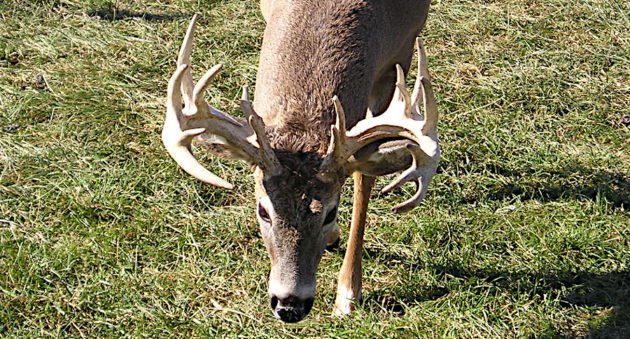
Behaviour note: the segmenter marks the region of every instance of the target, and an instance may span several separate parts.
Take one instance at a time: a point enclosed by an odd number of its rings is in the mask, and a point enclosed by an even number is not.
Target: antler
[[[391,103],[384,113],[376,117],[369,117],[359,122],[348,132],[345,128],[345,116],[343,108],[337,97],[333,98],[337,116],[336,124],[331,127],[331,139],[327,155],[322,164],[321,172],[324,173],[338,170],[340,166],[353,171],[361,171],[360,166],[352,165],[349,160],[357,151],[371,143],[384,139],[407,139],[412,142],[407,145],[407,149],[411,154],[413,159],[411,167],[406,170],[392,183],[383,189],[384,194],[407,182],[414,181],[417,187],[417,192],[408,200],[394,207],[394,212],[402,212],[407,211],[418,205],[425,195],[429,183],[436,171],[439,158],[439,143],[436,129],[438,114],[426,61],[426,54],[419,37],[418,40],[418,65],[419,71],[412,96],[407,90],[404,81],[405,76],[401,66],[396,64],[397,76],[396,89]],[[424,118],[420,110],[420,102],[424,102]]]
[[[195,14],[191,20],[178,56],[177,67],[168,84],[167,112],[162,134],[162,140],[168,152],[181,168],[194,177],[204,182],[217,186],[229,189],[233,187],[230,183],[215,175],[200,164],[191,152],[191,145],[192,139],[203,134],[209,135],[214,142],[228,144],[237,157],[254,164],[264,169],[266,173],[273,173],[278,167],[278,162],[268,142],[264,133],[265,128],[262,120],[255,112],[249,100],[247,88],[243,87],[243,97],[241,101],[241,107],[248,118],[248,123],[243,122],[228,115],[211,106],[204,100],[203,95],[215,76],[220,70],[223,65],[215,65],[194,85],[189,65],[192,46],[192,38],[197,18]]]

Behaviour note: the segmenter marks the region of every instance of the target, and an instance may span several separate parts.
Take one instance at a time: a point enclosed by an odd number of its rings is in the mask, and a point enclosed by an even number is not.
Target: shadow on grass
[[[464,198],[463,203],[470,203],[476,200],[500,200],[518,197],[523,201],[530,200],[537,200],[543,202],[555,201],[564,198],[573,198],[577,200],[589,199],[594,201],[601,197],[605,199],[615,207],[630,212],[630,178],[621,173],[604,171],[594,171],[588,168],[579,166],[572,166],[561,169],[563,170],[543,173],[533,173],[513,171],[497,166],[487,169],[492,173],[511,178],[513,183],[509,183],[489,192],[483,197]],[[532,183],[528,178],[532,176],[536,176],[546,179],[541,182]]]
[[[442,280],[460,279],[466,281],[481,281],[492,287],[508,291],[514,295],[525,295],[531,298],[547,299],[562,295],[558,301],[562,307],[570,308],[578,306],[604,308],[603,312],[604,316],[588,323],[589,329],[588,337],[601,338],[630,338],[630,272],[622,271],[600,274],[585,271],[581,272],[561,272],[544,274],[526,273],[515,273],[486,270],[470,270],[459,265],[437,266],[428,266],[424,263],[392,253],[385,253],[368,249],[364,250],[367,255],[380,261],[396,263],[405,266],[408,271],[432,270],[437,277]],[[563,199],[586,200],[595,201],[603,198],[611,205],[624,211],[630,211],[630,179],[624,173],[609,171],[598,171],[580,166],[568,166],[558,171],[541,173],[534,170],[523,172],[512,171],[499,166],[487,168],[489,172],[509,178],[508,183],[472,197],[464,199],[461,203],[473,203],[479,200],[501,200],[517,198],[523,201],[532,200],[547,202]],[[366,292],[365,304],[377,305],[390,312],[404,314],[406,306],[429,300],[435,300],[451,292],[449,286],[443,288],[415,286],[410,282],[401,286],[393,286],[380,290]],[[552,329],[551,336],[577,336],[570,328]]]
[[[564,290],[569,291],[567,295],[559,300],[561,305],[565,307],[581,306],[611,308],[610,315],[601,323],[591,325],[589,336],[600,338],[630,338],[630,272],[623,271],[600,274],[588,272],[559,272],[555,274],[542,274],[512,273],[468,270],[455,266],[434,266],[433,268],[438,276],[448,276],[468,280],[475,279],[483,281],[495,287],[507,290],[514,294],[525,294],[532,298],[536,296],[547,298],[558,294]],[[572,335],[570,332],[563,335]]]
[[[113,21],[123,20],[131,18],[137,18],[149,21],[172,21],[182,19],[182,18],[189,19],[193,16],[193,13],[163,14],[157,14],[146,12],[139,12],[127,10],[118,7],[117,4],[112,3],[108,3],[100,8],[92,9],[87,12],[88,15],[94,17],[99,17],[104,20]],[[223,1],[219,0],[209,0],[204,2],[204,6],[212,6]]]
[[[99,17],[103,20],[112,21],[117,21],[132,18],[136,18],[148,21],[172,21],[185,18],[189,19],[193,14],[156,14],[145,12],[137,12],[120,9],[111,6],[95,9],[89,10],[87,14],[92,17]]]
[[[469,270],[458,265],[442,266],[437,265],[428,267],[392,253],[380,253],[367,249],[367,254],[382,260],[401,263],[411,271],[431,269],[440,280],[450,280],[457,279],[482,282],[498,289],[506,290],[515,295],[526,295],[531,299],[535,298],[546,299],[562,294],[559,302],[562,307],[584,306],[605,308],[609,309],[609,316],[598,323],[589,323],[589,337],[604,338],[630,338],[630,272],[623,271],[600,274],[588,272],[562,272],[547,274],[512,273],[487,270]],[[430,300],[435,300],[451,292],[448,287],[419,288],[406,286],[400,287],[393,286],[386,289],[368,292],[364,303],[378,305],[389,312],[404,314],[407,306]],[[565,333],[567,329],[555,329],[559,336],[576,336],[571,333]]]
[[[414,293],[411,293],[393,288],[384,290],[370,291],[363,301],[366,304],[376,304],[381,308],[389,312],[395,313],[401,316],[405,314],[406,307],[419,303],[432,300],[436,300],[449,293],[449,289],[442,287],[433,287],[435,288],[414,289]]]

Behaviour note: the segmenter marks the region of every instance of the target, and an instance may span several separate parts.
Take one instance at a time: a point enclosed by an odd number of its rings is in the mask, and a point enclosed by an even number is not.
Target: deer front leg
[[[351,313],[354,308],[354,302],[361,299],[362,277],[362,271],[361,260],[364,230],[366,221],[367,209],[371,191],[374,185],[375,177],[366,176],[358,172],[353,173],[354,185],[353,213],[346,251],[338,279],[337,294],[335,304],[335,313],[338,315],[343,315]]]

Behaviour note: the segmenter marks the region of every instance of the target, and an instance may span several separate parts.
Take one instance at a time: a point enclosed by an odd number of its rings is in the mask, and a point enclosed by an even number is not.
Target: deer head
[[[193,83],[190,67],[190,55],[196,16],[192,18],[177,60],[178,66],[168,85],[167,113],[162,138],[168,152],[181,168],[194,177],[206,183],[229,189],[233,186],[205,169],[195,158],[191,151],[191,142],[195,138],[218,156],[244,160],[253,167],[256,197],[256,215],[271,262],[269,285],[270,304],[275,316],[287,322],[299,321],[310,311],[314,299],[316,270],[326,245],[337,238],[338,232],[336,222],[340,193],[346,178],[354,172],[376,176],[395,172],[407,168],[399,178],[385,188],[385,193],[411,180],[417,187],[417,192],[411,199],[393,208],[398,212],[405,211],[417,206],[425,194],[429,182],[436,171],[439,151],[436,129],[437,113],[423,49],[419,43],[419,75],[412,95],[405,89],[403,69],[398,65],[396,89],[388,109],[381,115],[367,118],[347,131],[345,124],[345,116],[342,104],[337,98],[332,98],[337,121],[330,129],[330,139],[327,150],[323,154],[286,152],[272,149],[266,135],[268,129],[253,108],[246,87],[240,105],[246,119],[234,118],[209,105],[203,98],[203,94],[221,67],[216,66],[206,73],[197,84]],[[420,109],[420,103],[424,103],[424,115]]]

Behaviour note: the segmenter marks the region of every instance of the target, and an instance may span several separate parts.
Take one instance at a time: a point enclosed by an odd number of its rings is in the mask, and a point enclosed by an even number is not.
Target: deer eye
[[[326,216],[323,224],[326,225],[331,223],[335,220],[337,213],[337,206],[336,206],[331,210],[330,210]]]
[[[261,203],[259,203],[258,206],[257,213],[258,211],[258,216],[265,222],[271,224],[271,219],[269,214],[267,210],[263,207]]]

